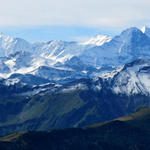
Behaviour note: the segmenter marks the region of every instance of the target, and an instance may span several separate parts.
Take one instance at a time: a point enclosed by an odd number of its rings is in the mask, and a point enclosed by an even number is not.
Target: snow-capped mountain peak
[[[125,30],[121,33],[120,37],[127,40],[128,39],[130,39],[134,36],[142,35],[143,34],[141,30],[135,27],[130,27],[132,28],[129,28]]]
[[[31,44],[24,40],[25,39],[17,38],[13,38],[2,33],[0,35],[0,57],[10,56],[8,55],[12,54],[16,52],[23,51],[30,51],[32,52],[31,48]]]
[[[89,39],[89,40],[82,43],[84,45],[91,45],[100,46],[107,42],[111,41],[112,37],[105,35],[99,35],[101,34],[97,35],[96,36]]]

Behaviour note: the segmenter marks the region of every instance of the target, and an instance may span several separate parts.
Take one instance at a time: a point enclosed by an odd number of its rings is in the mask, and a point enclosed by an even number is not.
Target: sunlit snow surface
[[[89,45],[100,46],[107,42],[110,42],[112,39],[112,37],[104,35],[98,35],[96,36],[89,39],[89,40],[82,43],[80,44],[85,45]]]
[[[142,59],[137,61],[139,61],[136,65],[136,63],[130,66],[124,68],[117,76],[115,80],[115,82],[113,86],[113,91],[118,94],[120,93],[123,94],[131,95],[140,93],[148,95],[150,94],[150,60],[142,60]],[[142,62],[141,64],[140,61]]]

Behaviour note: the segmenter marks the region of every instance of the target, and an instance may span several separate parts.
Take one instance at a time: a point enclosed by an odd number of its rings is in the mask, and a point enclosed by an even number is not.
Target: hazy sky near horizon
[[[28,33],[30,29],[30,33],[35,32],[35,26],[37,30],[38,28],[40,33],[41,33],[43,29],[45,33],[45,27],[50,30],[54,33],[56,30],[56,35],[58,34],[58,37],[55,37],[56,39],[60,37],[65,39],[69,39],[69,32],[72,36],[73,32],[75,34],[74,38],[90,36],[80,30],[90,31],[91,29],[91,34],[97,31],[102,33],[108,31],[111,35],[114,32],[118,32],[125,28],[132,26],[136,26],[139,27],[145,25],[150,26],[150,16],[149,18],[150,11],[149,6],[150,8],[150,0],[5,0],[1,0],[0,11],[0,29],[2,32],[11,31],[10,34],[15,33],[24,32]],[[57,31],[62,29],[61,37]],[[67,32],[65,35],[65,30]],[[38,36],[36,33],[36,37]]]

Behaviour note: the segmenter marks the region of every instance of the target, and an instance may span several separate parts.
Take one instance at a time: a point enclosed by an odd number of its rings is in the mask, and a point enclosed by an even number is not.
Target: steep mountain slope
[[[8,56],[9,55],[19,51],[25,51],[32,52],[32,48],[31,44],[24,40],[25,39],[17,38],[12,38],[9,36],[3,35],[5,34],[0,34],[0,57]]]
[[[122,65],[128,63],[140,57],[150,57],[150,38],[140,30],[134,27],[132,28],[130,28],[124,31],[118,36],[114,37],[110,42],[106,43],[105,43],[101,46],[99,46],[89,49],[85,51],[81,54],[80,59],[86,64],[98,66],[110,66],[115,65],[113,66]]]
[[[48,42],[47,42],[39,44],[33,44],[34,50],[34,52],[38,52],[39,50],[40,55],[44,57],[45,58],[51,59],[55,62],[56,61],[63,62],[69,59],[73,56],[76,56],[80,54],[84,49],[85,51],[86,45],[84,46],[76,42],[72,42],[58,41],[50,41]]]
[[[130,95],[138,94],[140,93],[144,95],[148,95],[149,97],[150,91],[150,84],[149,86],[150,78],[150,60],[148,59],[139,59],[135,61],[126,65],[125,66],[122,71],[117,74],[114,78],[113,84],[113,88],[114,92],[118,94],[120,93]]]
[[[59,66],[55,65],[56,66],[51,65],[51,61],[48,59],[44,59],[44,58],[40,56],[36,56],[28,52],[21,51],[10,55],[9,56],[2,59],[1,58],[0,67],[0,77],[7,79],[11,77],[9,76],[13,77],[13,74],[21,74],[24,76],[28,76],[29,78],[32,76],[43,78],[43,80],[50,80],[54,82],[59,82],[63,81],[66,82],[73,81],[73,80],[85,77],[89,77],[88,76],[86,73],[82,72],[84,69],[80,70],[77,71],[78,68],[73,68],[73,66],[69,65],[68,66],[60,65]],[[31,79],[30,78],[31,83],[28,84],[33,84]],[[95,71],[97,70],[95,69],[94,69]],[[87,71],[89,70],[88,68]],[[30,73],[30,77],[29,75]]]
[[[75,128],[69,129],[38,132],[27,132],[17,133],[11,134],[0,139],[0,149],[7,150],[11,149],[12,150],[39,150],[43,149],[47,150],[51,149],[56,150],[62,149],[61,150],[67,149],[68,150],[84,150],[82,149],[91,150],[91,149],[98,150],[135,150],[150,149],[149,143],[150,137],[150,128],[149,130],[150,122],[150,108],[144,108],[129,116],[121,118],[105,123],[97,124],[84,128]]]

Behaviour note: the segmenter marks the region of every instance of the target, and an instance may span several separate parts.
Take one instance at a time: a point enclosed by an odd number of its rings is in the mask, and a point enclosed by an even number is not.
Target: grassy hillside
[[[87,127],[81,128],[75,128],[56,130],[49,131],[33,132],[28,132],[16,133],[0,138],[0,150],[150,150],[150,128],[149,130],[150,123],[150,108],[143,108],[128,116],[122,117],[108,122],[97,124],[91,125]]]

